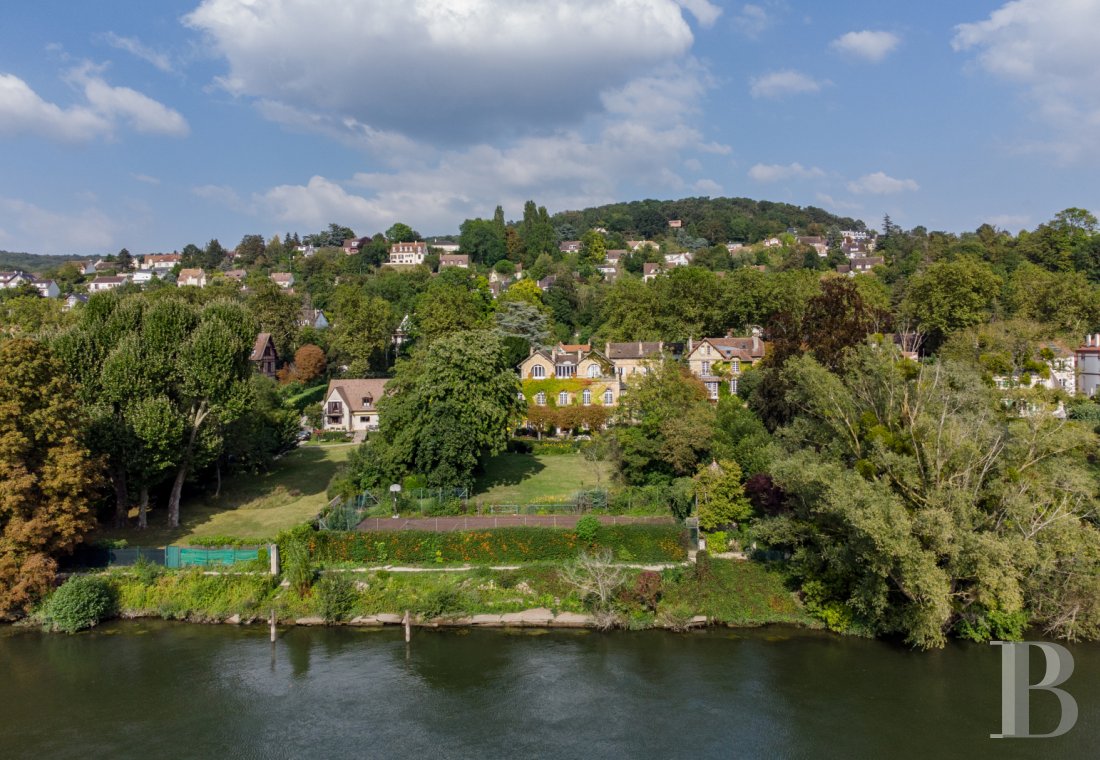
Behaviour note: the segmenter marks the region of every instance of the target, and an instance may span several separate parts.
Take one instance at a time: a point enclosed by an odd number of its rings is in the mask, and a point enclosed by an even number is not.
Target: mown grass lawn
[[[258,475],[240,475],[223,481],[221,495],[216,498],[200,495],[185,497],[180,509],[181,525],[176,529],[168,529],[166,509],[164,505],[150,515],[149,528],[143,532],[132,528],[104,530],[92,536],[89,540],[124,539],[131,545],[160,546],[171,544],[185,545],[192,540],[206,537],[221,536],[243,539],[270,539],[283,530],[303,523],[314,517],[327,502],[326,489],[331,479],[353,450],[354,444],[299,447],[277,461],[269,472]]]
[[[580,454],[533,455],[510,453],[504,453],[490,459],[486,465],[486,473],[479,478],[471,495],[471,501],[487,504],[525,504],[566,501],[580,490],[608,486],[611,472],[609,464],[605,462],[589,462]]]

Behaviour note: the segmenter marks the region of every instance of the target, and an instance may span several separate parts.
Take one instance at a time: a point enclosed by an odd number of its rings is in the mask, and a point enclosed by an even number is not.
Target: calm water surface
[[[677,635],[660,632],[602,634],[492,631],[415,632],[409,650],[398,630],[294,629],[282,631],[273,648],[265,628],[140,622],[115,624],[72,637],[0,628],[0,758],[517,758],[522,757],[731,758],[1100,758],[1100,646],[1072,646],[1077,668],[1066,686],[1080,704],[1081,718],[1073,732],[1056,740],[990,740],[987,735],[999,731],[1000,650],[989,646],[954,645],[940,652],[918,653],[887,644],[786,629]],[[1055,698],[1042,693],[1033,699],[1033,731],[1050,730],[1057,720]]]

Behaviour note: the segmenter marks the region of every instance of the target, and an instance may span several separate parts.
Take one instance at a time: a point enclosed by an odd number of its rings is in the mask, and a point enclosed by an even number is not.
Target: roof
[[[249,358],[252,361],[260,361],[262,358],[269,343],[273,346],[272,334],[266,332],[262,332],[257,335],[255,343]]]
[[[126,281],[126,277],[115,275],[110,276],[97,276],[92,282],[92,284],[99,283],[103,284],[108,283],[116,283],[120,284]]]
[[[204,270],[200,268],[193,268],[191,269],[181,269],[178,275],[178,279],[195,278],[200,278],[205,276]]]
[[[273,281],[278,282],[288,282],[293,280],[293,276],[291,273],[279,272],[273,272],[270,276]]]
[[[704,338],[698,345],[708,343],[718,351],[725,361],[736,358],[750,362],[763,357],[765,353],[764,341],[757,337],[736,337],[728,336],[720,338]]]
[[[469,254],[447,254],[440,256],[440,265],[449,264],[469,264]]]
[[[591,349],[591,344],[567,344],[559,343],[558,347],[561,351],[570,352],[589,352]]]
[[[662,354],[664,342],[648,342],[638,341],[636,342],[608,343],[606,353],[607,357],[612,360],[653,358]]]
[[[375,410],[377,402],[383,396],[388,379],[381,378],[379,379],[347,379],[331,380],[325,395],[327,401],[335,390],[352,413]]]
[[[225,272],[225,277],[229,279],[236,280],[242,280],[247,276],[247,271],[243,269],[233,269]]]

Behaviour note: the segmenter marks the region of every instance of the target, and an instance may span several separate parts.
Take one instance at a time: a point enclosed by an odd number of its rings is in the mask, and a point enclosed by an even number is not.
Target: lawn
[[[580,454],[535,455],[504,453],[490,459],[486,466],[486,472],[476,483],[470,500],[484,504],[525,504],[566,501],[579,490],[609,486],[611,468],[607,462],[589,462]]]
[[[327,504],[326,489],[331,479],[354,448],[353,444],[319,446],[303,446],[281,458],[268,473],[257,475],[241,475],[224,481],[219,498],[201,495],[185,498],[181,506],[181,526],[171,530],[166,524],[166,510],[162,507],[151,514],[148,530],[116,529],[100,531],[89,540],[124,539],[131,545],[158,546],[170,544],[186,544],[193,539],[216,536],[250,539],[270,539],[282,530],[306,522],[315,516]]]

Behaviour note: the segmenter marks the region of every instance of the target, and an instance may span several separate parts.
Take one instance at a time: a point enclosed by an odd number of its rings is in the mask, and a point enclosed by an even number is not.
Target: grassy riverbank
[[[334,624],[346,622],[358,617],[409,611],[422,620],[504,614],[539,608],[557,613],[593,613],[593,606],[562,578],[560,563],[535,563],[511,571],[480,567],[461,572],[332,571],[316,577],[311,587],[301,594],[265,575],[206,575],[198,571],[167,571],[151,567],[111,571],[103,575],[117,596],[119,615],[214,622],[232,619],[265,621],[273,608],[281,622],[320,618]],[[654,627],[682,628],[700,614],[716,625],[754,626],[778,623],[818,626],[784,585],[782,575],[772,568],[753,562],[711,560],[704,565],[678,567],[655,573],[630,568],[606,611],[618,626],[639,629]]]

